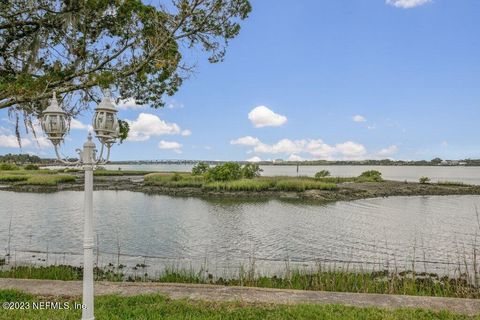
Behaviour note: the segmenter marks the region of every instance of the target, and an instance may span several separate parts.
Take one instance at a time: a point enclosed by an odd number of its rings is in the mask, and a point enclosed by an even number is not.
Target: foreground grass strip
[[[436,312],[418,309],[404,309],[390,310],[375,308],[360,308],[335,305],[301,305],[289,306],[281,305],[277,306],[260,304],[230,303],[198,302],[182,300],[172,300],[160,295],[143,295],[134,297],[103,296],[97,297],[95,301],[95,315],[97,319],[203,319],[245,320],[252,319],[313,319],[336,320],[349,319],[390,320],[411,319],[426,320],[437,319],[441,320],[460,319],[480,319],[454,314],[446,311]],[[66,299],[47,297],[39,297],[12,290],[0,290],[0,302],[23,302],[31,305],[35,302],[44,301],[66,303],[70,309],[58,310],[49,309],[45,310],[10,310],[0,309],[0,319],[44,320],[51,319],[79,319],[81,315],[81,310],[73,310],[74,302],[80,303],[80,299]]]
[[[359,273],[336,271],[325,271],[321,270],[315,271],[290,270],[288,278],[273,276],[251,275],[255,274],[249,270],[241,271],[236,278],[217,278],[206,276],[203,270],[189,270],[173,268],[167,268],[160,274],[153,276],[145,276],[144,270],[137,271],[140,276],[126,275],[121,271],[110,268],[100,269],[94,268],[95,280],[120,281],[149,281],[167,283],[213,284],[220,285],[304,290],[319,291],[387,294],[421,296],[465,298],[480,299],[480,291],[463,277],[456,278],[440,277],[434,274],[415,273],[409,272],[390,273],[386,272],[369,272]],[[60,265],[43,267],[21,266],[5,270],[0,270],[0,278],[38,279],[51,280],[82,280],[82,269],[78,267]]]

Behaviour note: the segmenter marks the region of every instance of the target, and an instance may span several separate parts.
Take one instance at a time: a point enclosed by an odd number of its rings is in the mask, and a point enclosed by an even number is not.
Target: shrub
[[[15,170],[19,170],[19,167],[17,165],[9,163],[0,163],[0,170],[8,171]]]
[[[422,177],[419,179],[419,183],[422,184],[426,184],[430,183],[431,179],[427,177]]]
[[[376,170],[370,170],[364,172],[359,176],[358,181],[363,182],[382,182],[383,180],[381,172],[380,172]]]
[[[39,170],[39,166],[34,164],[27,164],[29,165],[25,165],[24,168],[26,170]]]
[[[252,179],[256,177],[259,177],[261,172],[263,171],[258,164],[254,163],[250,163],[245,165],[242,167],[242,177],[246,179]]]
[[[192,169],[192,175],[201,175],[205,174],[208,170],[209,169],[209,165],[207,163],[203,162],[198,162]]]
[[[212,168],[209,168],[206,174],[206,179],[209,181],[227,181],[236,180],[240,179],[242,175],[242,171],[240,165],[237,163],[232,162],[228,162],[221,165],[218,165]]]
[[[330,172],[327,170],[322,170],[320,171],[315,174],[315,178],[318,179],[330,176]]]

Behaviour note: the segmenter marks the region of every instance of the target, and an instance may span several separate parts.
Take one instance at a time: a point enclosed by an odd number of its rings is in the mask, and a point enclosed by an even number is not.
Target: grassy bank
[[[147,281],[167,283],[179,283],[212,284],[232,286],[239,286],[320,291],[391,294],[404,295],[468,298],[480,298],[480,291],[471,284],[464,275],[457,278],[441,277],[435,274],[408,272],[356,272],[323,270],[319,269],[307,271],[299,270],[286,270],[283,277],[275,276],[263,276],[256,273],[252,270],[241,269],[238,276],[230,278],[220,277],[215,278],[203,270],[181,270],[174,268],[167,268],[161,274],[149,275],[147,266],[137,265],[134,273],[125,274],[121,269],[115,268],[95,269],[95,279],[110,281]],[[78,267],[66,266],[31,267],[21,266],[6,270],[0,271],[0,278],[44,279],[55,280],[82,280],[82,269]]]
[[[410,319],[425,320],[438,319],[442,320],[459,319],[480,319],[454,314],[446,311],[438,312],[416,309],[403,309],[391,310],[375,308],[360,308],[335,305],[269,305],[261,304],[205,302],[181,300],[173,300],[161,295],[144,295],[129,297],[112,296],[100,296],[95,299],[95,316],[99,319],[218,319],[226,320],[271,319],[322,319],[326,320],[359,319],[379,320],[384,319],[391,320]],[[71,307],[67,310],[35,310],[31,309],[25,310],[8,310],[0,309],[0,319],[15,319],[30,320],[79,319],[81,315],[81,310],[75,310]],[[80,303],[79,299],[65,298],[40,297],[12,290],[0,290],[0,301],[11,301],[26,302],[32,304],[39,301],[66,302],[71,306],[75,302]]]
[[[44,185],[49,186],[56,185],[60,183],[75,182],[76,178],[74,175],[60,174],[56,171],[44,170],[16,170],[12,171],[0,171],[0,182],[7,183],[13,183],[19,185]]]
[[[358,178],[351,178],[329,177],[317,179],[309,177],[289,177],[285,176],[271,177],[260,177],[249,179],[242,179],[230,181],[209,181],[200,175],[196,176],[188,173],[177,173],[173,174],[167,173],[154,173],[145,175],[145,185],[161,186],[172,188],[180,188],[185,187],[200,188],[210,191],[291,191],[302,192],[308,190],[338,190],[337,184],[346,182],[365,181]]]

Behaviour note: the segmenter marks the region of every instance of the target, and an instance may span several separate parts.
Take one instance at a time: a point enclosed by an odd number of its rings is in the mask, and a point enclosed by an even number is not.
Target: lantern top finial
[[[56,93],[54,90],[52,99],[50,101],[50,105],[45,109],[44,113],[65,113],[65,112],[59,105],[56,97]]]
[[[102,109],[110,111],[117,112],[117,110],[111,99],[111,94],[110,89],[105,89],[103,92],[103,97],[100,103],[96,108],[97,109]]]

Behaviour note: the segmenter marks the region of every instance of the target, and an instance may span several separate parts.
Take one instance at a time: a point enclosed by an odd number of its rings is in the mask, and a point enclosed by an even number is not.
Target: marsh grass
[[[450,181],[438,181],[438,183],[436,184],[443,186],[471,186],[468,184],[466,184],[462,182]]]
[[[432,273],[406,271],[402,272],[376,271],[355,272],[318,266],[313,269],[297,269],[286,266],[282,276],[268,276],[259,274],[254,266],[240,267],[237,276],[225,277],[216,277],[207,272],[207,268],[193,269],[185,269],[174,267],[167,267],[161,272],[154,275],[149,275],[144,272],[146,266],[135,268],[135,273],[127,273],[124,268],[113,267],[112,263],[108,268],[94,268],[95,280],[176,283],[212,284],[220,285],[304,290],[317,291],[347,292],[445,297],[470,298],[480,299],[480,290],[470,283],[466,274],[455,278],[446,276],[442,277]],[[57,265],[44,267],[32,266],[18,266],[4,270],[0,270],[0,278],[44,279],[61,280],[81,280],[83,275],[81,267]]]
[[[148,171],[130,170],[108,170],[100,169],[98,170],[94,170],[94,176],[123,176],[140,175],[144,175],[152,173],[152,171]]]
[[[266,191],[274,188],[275,184],[274,182],[264,179],[243,179],[239,180],[222,182],[212,182],[206,183],[202,186],[205,190],[214,191],[254,191],[258,192],[262,191]]]
[[[14,182],[23,181],[27,180],[30,176],[31,175],[15,175],[0,173],[0,182]]]
[[[337,190],[337,185],[333,183],[328,183],[302,178],[304,179],[290,180],[279,180],[275,185],[275,189],[282,191],[291,191],[302,192],[308,190]]]
[[[330,178],[331,180],[316,179],[307,177],[261,177],[250,179],[244,179],[229,181],[208,182],[202,175],[192,175],[188,173],[178,173],[174,174],[168,173],[154,173],[145,175],[145,183],[148,185],[153,185],[176,188],[187,187],[202,188],[208,191],[249,191],[253,192],[268,191],[294,191],[299,192],[312,189],[323,190],[337,190],[337,185],[326,181],[334,181],[339,178]]]
[[[72,175],[33,175],[29,177],[25,181],[21,181],[17,183],[19,184],[28,185],[44,185],[48,186],[52,185],[56,185],[60,183],[74,182],[76,179],[76,177]]]

